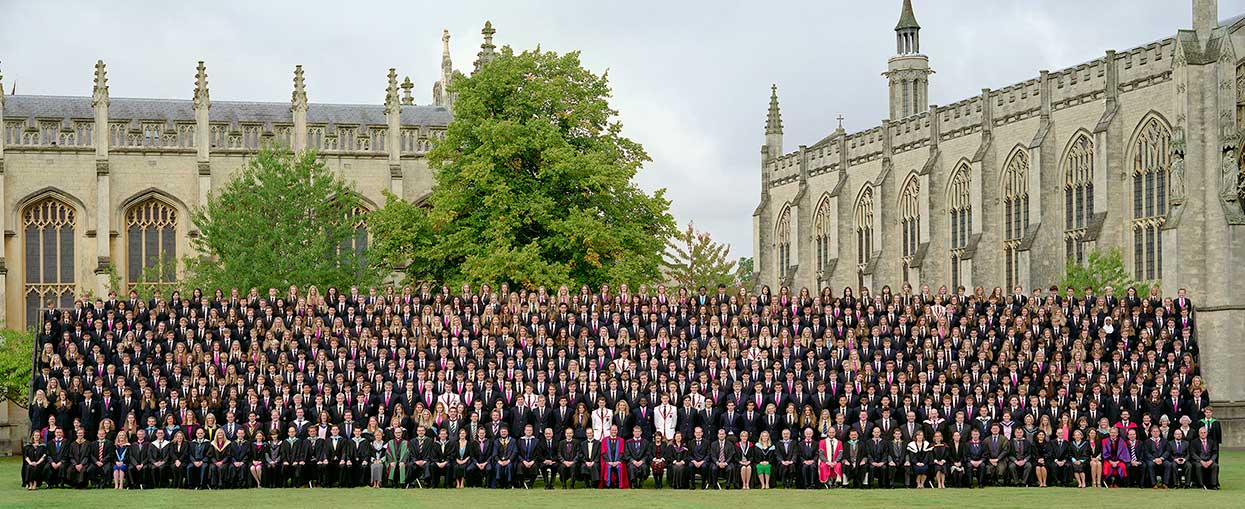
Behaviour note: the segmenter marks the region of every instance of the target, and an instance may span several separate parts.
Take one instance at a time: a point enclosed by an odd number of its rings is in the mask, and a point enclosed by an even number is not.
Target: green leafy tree
[[[754,276],[754,263],[752,257],[742,257],[737,261],[734,281],[736,286],[746,286],[751,284]]]
[[[692,290],[700,286],[715,287],[719,284],[731,284],[735,278],[733,272],[737,261],[729,261],[730,246],[720,243],[714,242],[708,233],[696,230],[690,221],[686,228],[667,241],[667,249],[663,262],[668,277],[679,286]]]
[[[664,242],[676,228],[663,189],[648,195],[631,181],[644,162],[651,160],[639,144],[621,135],[622,127],[608,101],[611,93],[606,76],[598,76],[582,67],[577,51],[562,55],[538,50],[516,54],[508,47],[474,75],[456,77],[450,88],[456,95],[453,120],[428,157],[436,179],[426,210],[393,198],[370,218],[374,255],[393,266],[405,266],[409,277],[450,282],[507,282],[526,286],[583,283],[595,286],[609,282],[640,283],[658,281]]]
[[[187,284],[209,288],[281,288],[291,285],[347,286],[351,284],[372,284],[380,280],[380,266],[370,265],[349,246],[358,218],[350,216],[359,203],[359,197],[349,183],[331,171],[311,151],[296,155],[283,148],[266,148],[255,155],[207,204],[193,212],[193,223],[201,234],[191,242],[201,256],[186,259]]]
[[[1068,264],[1064,278],[1060,285],[1064,288],[1072,287],[1078,295],[1082,294],[1086,287],[1093,287],[1098,294],[1107,286],[1113,287],[1118,295],[1122,295],[1124,289],[1130,286],[1136,287],[1138,294],[1144,296],[1149,294],[1149,285],[1134,280],[1124,265],[1121,252],[1116,247],[1106,251],[1092,250],[1088,256],[1087,263],[1083,265],[1072,262]]]
[[[0,401],[11,401],[22,407],[27,407],[32,374],[32,357],[34,350],[34,336],[32,331],[7,330],[0,330]]]

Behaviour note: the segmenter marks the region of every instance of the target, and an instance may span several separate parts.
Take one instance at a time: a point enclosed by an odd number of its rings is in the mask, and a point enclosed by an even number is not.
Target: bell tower
[[[904,0],[900,18],[895,28],[896,40],[896,55],[888,59],[888,71],[882,74],[888,78],[889,86],[890,120],[896,120],[928,111],[928,76],[934,72],[929,66],[928,57],[920,53],[919,26],[914,15],[911,0]]]

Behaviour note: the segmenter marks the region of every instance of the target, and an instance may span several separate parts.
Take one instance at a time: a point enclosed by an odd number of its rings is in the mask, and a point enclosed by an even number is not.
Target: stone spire
[[[209,96],[207,75],[204,61],[198,61],[196,77],[196,83],[193,101],[195,109],[206,108],[210,107],[210,101]]]
[[[401,101],[399,95],[399,87],[395,68],[390,68],[388,75],[388,83],[385,102],[385,113],[388,115],[396,112],[400,112]]]
[[[95,67],[94,89],[92,99],[92,104],[95,119],[94,130],[98,135],[93,137],[96,152],[97,172],[106,174],[108,170],[107,161],[109,154],[109,136],[105,134],[109,132],[109,92],[106,67],[104,61],[98,60]]]
[[[450,34],[448,29],[443,29],[442,42],[442,60],[441,64],[442,76],[443,81],[447,81],[452,71],[452,62],[449,43],[450,39]]]
[[[3,75],[0,71],[0,113],[2,113],[2,109],[4,104],[4,100],[5,90],[3,84]],[[0,143],[4,143],[2,139],[0,139]],[[2,114],[0,114],[0,118],[2,118]]]
[[[776,84],[772,84],[771,89],[771,94],[767,116],[765,133],[768,135],[773,134],[782,134],[782,124]]]
[[[484,28],[480,31],[483,37],[483,41],[481,45],[481,50],[475,63],[475,70],[478,71],[484,65],[492,61],[495,56],[495,46],[493,42],[493,37],[496,32],[490,21],[486,21]]]
[[[765,140],[766,152],[771,159],[782,155],[783,134],[782,123],[779,106],[776,83],[771,85],[771,94],[767,116],[765,131]]]
[[[388,83],[384,105],[387,127],[385,148],[387,152],[391,171],[391,179],[395,177],[400,178],[401,174],[400,167],[400,139],[401,123],[400,118],[402,106],[399,91],[396,69],[390,68],[388,74]]]
[[[916,20],[912,7],[911,0],[904,0],[900,18],[895,28],[896,31],[904,29],[919,29],[920,27]]]
[[[402,95],[401,104],[406,105],[414,105],[414,99],[412,93],[414,85],[409,76],[406,76],[400,87],[403,90]]]
[[[107,107],[109,100],[109,91],[107,83],[107,73],[105,64],[102,60],[98,60],[95,67],[94,89],[92,103],[93,107],[103,106]]]
[[[295,66],[293,82],[294,86],[291,101],[291,112],[294,125],[291,143],[291,147],[296,154],[307,150],[308,135],[307,124],[308,98],[305,87],[304,71],[301,64]]]
[[[292,93],[291,106],[291,111],[298,111],[300,110],[305,112],[308,106],[308,101],[305,86],[304,72],[301,64],[295,66],[293,82],[294,88]]]
[[[210,177],[211,173],[210,158],[211,143],[210,138],[210,101],[206,69],[204,61],[198,61],[196,72],[196,80],[193,100],[193,104],[196,121],[195,137],[198,166],[201,180],[208,179],[207,187],[210,187]],[[201,182],[201,196],[206,189]]]

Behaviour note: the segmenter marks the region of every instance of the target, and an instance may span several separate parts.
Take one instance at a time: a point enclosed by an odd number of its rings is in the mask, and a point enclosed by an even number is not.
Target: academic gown
[[[831,479],[836,479],[840,477],[842,472],[842,443],[833,436],[829,436],[819,442],[819,456],[818,466],[819,478],[822,483],[826,483]]]
[[[600,478],[598,482],[598,488],[605,488],[609,480],[617,480],[616,486],[609,486],[625,489],[629,487],[625,456],[625,440],[621,438],[606,438],[601,441],[599,459],[600,457]],[[612,460],[620,464],[612,470],[609,464]],[[613,447],[610,446],[613,441]]]

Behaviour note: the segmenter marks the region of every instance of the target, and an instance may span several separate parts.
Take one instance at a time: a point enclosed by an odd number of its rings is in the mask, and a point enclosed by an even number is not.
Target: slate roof
[[[4,116],[12,118],[59,118],[89,119],[95,117],[90,97],[29,95],[12,95],[5,98]],[[111,98],[109,102],[109,119],[163,120],[177,122],[191,122],[195,120],[192,100],[129,98]],[[293,123],[289,103],[232,101],[212,101],[210,107],[210,122]],[[308,124],[363,124],[382,125],[387,123],[383,105],[362,105],[310,103],[308,107]],[[447,126],[451,119],[450,113],[445,107],[425,105],[403,105],[400,119],[402,125]]]

